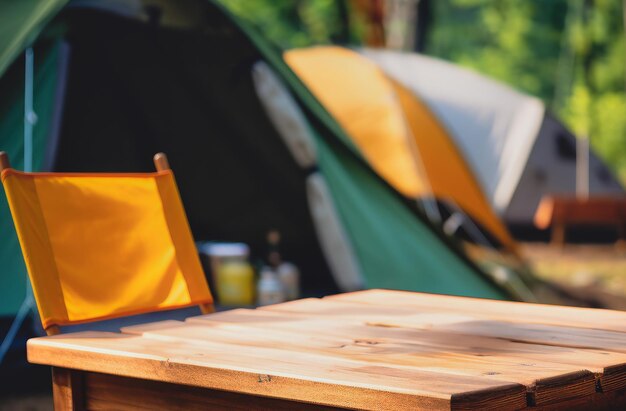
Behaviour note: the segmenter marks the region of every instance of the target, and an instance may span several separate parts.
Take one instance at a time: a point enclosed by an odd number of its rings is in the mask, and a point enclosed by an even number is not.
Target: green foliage
[[[427,53],[458,63],[505,82],[518,89],[537,96],[577,134],[590,136],[592,145],[626,181],[626,99],[624,91],[626,75],[626,44],[623,33],[622,0],[430,0],[433,12],[427,39]],[[350,9],[351,1],[341,0],[219,0],[228,8],[257,27],[265,36],[284,49],[331,43],[360,43],[365,31],[364,17]]]
[[[314,44],[347,43],[358,42],[364,30],[364,24],[358,15],[350,12],[349,3],[344,0],[219,0],[229,9],[238,16],[247,20],[269,39],[284,49],[309,46]]]
[[[611,164],[617,167],[617,170],[622,181],[626,181],[626,168],[624,164],[626,157],[626,142],[624,138],[626,134],[626,119],[624,115],[626,112],[626,103],[623,93],[619,92],[612,93],[608,92],[597,97],[593,109],[592,117],[595,121],[596,132],[594,135],[594,145],[600,154]]]
[[[428,53],[463,65],[508,83],[521,90],[539,97],[578,135],[590,135],[592,145],[626,181],[626,97],[624,92],[626,73],[626,47],[623,27],[622,0],[433,0],[434,14],[427,46]]]

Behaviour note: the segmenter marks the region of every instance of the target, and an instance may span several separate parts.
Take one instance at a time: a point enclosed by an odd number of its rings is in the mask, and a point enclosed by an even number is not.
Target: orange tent
[[[511,250],[515,250],[515,243],[502,221],[497,217],[466,162],[441,124],[429,109],[408,90],[390,79],[374,64],[354,51],[338,47],[316,47],[307,49],[292,50],[285,53],[285,59],[289,65],[344,128],[377,172],[405,196],[413,198],[433,196],[441,200],[451,200],[485,228],[504,245]]]

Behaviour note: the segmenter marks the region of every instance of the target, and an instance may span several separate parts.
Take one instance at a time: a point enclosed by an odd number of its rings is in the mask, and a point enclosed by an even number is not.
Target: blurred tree
[[[247,20],[257,27],[265,36],[284,49],[309,46],[315,44],[343,44],[360,43],[365,27],[363,16],[358,13],[353,13],[351,9],[351,3],[345,0],[219,0],[224,5],[237,15]]]
[[[424,52],[426,46],[428,29],[430,28],[431,16],[432,0],[419,0],[417,6],[417,18],[415,30],[415,36],[414,45],[415,51],[420,52]]]
[[[626,42],[624,38],[624,0],[422,0],[411,4],[428,8],[426,13],[422,10],[421,18],[426,18],[428,24],[421,22],[418,8],[417,40],[426,53],[469,67],[539,97],[577,134],[590,136],[592,145],[626,183]],[[317,44],[362,44],[367,34],[367,16],[354,5],[365,0],[219,0],[236,14],[254,24],[266,36],[282,48],[302,47]]]
[[[592,145],[613,167],[626,183],[626,115],[625,74],[626,44],[624,40],[623,0],[439,0],[432,4],[432,20],[426,49],[427,53],[453,61],[506,82],[517,88],[539,97],[576,133],[590,136]]]

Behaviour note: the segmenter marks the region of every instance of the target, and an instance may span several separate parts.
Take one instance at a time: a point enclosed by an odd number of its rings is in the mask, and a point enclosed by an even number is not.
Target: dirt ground
[[[52,411],[53,409],[52,396],[48,394],[38,394],[34,395],[22,395],[14,397],[4,398],[0,398],[0,411]]]
[[[626,245],[575,245],[553,246],[542,243],[525,243],[522,247],[523,254],[532,266],[536,274],[542,278],[560,283],[567,286],[575,286],[582,287],[590,285],[597,286],[613,294],[626,297]]]

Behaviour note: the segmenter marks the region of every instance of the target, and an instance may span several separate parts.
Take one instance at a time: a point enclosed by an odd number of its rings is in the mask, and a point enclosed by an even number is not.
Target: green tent
[[[34,127],[34,170],[71,171],[151,171],[151,155],[159,151],[166,152],[175,171],[194,236],[199,240],[243,241],[249,244],[257,258],[265,253],[265,232],[274,227],[283,233],[283,254],[302,268],[304,290],[315,293],[378,287],[493,298],[512,298],[511,294],[475,265],[454,242],[429,224],[415,204],[408,202],[371,170],[341,129],[282,60],[281,53],[218,4],[204,0],[87,1],[32,0],[0,4],[0,149],[8,152],[14,167],[22,168],[24,116],[24,49],[34,47],[34,107],[38,120]],[[13,316],[23,298],[25,270],[4,196],[0,192],[0,315]],[[302,141],[291,141],[291,135],[306,134]]]

